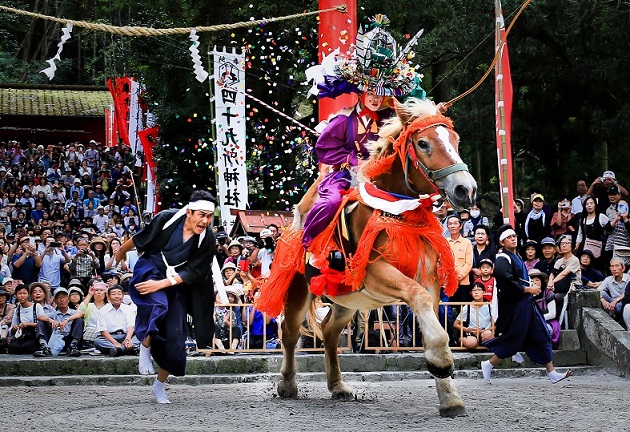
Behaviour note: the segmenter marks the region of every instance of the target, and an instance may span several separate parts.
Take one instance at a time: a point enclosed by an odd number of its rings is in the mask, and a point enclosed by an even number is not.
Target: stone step
[[[133,376],[137,374],[138,357],[122,357],[114,358],[86,355],[77,358],[73,357],[35,358],[31,356],[0,355],[0,377],[50,377],[87,375],[92,376]],[[234,374],[238,375],[274,373],[279,372],[283,356],[275,354],[265,355],[242,354],[230,356],[190,357],[187,364],[187,376],[223,374]],[[339,356],[341,368],[344,373],[427,371],[424,352],[414,353],[366,354],[343,354]],[[481,352],[453,352],[456,371],[478,369],[481,361],[490,358],[491,354],[486,351]],[[587,356],[585,350],[563,350],[554,352],[554,364],[559,367],[587,365]],[[324,354],[299,354],[297,358],[298,370],[302,373],[319,373],[324,371]],[[515,362],[506,361],[499,367],[508,368],[516,366]],[[526,357],[523,367],[535,367]]]
[[[25,386],[74,386],[105,385],[109,386],[150,385],[154,380],[156,376],[130,375],[67,375],[63,376],[26,376],[0,377],[0,387]],[[169,377],[169,383],[179,385],[205,385],[262,382],[276,383],[281,375],[277,373],[188,375],[184,377]],[[376,372],[343,372],[344,379],[348,382],[378,382],[429,379],[434,378],[426,371],[380,371]],[[492,379],[511,378],[546,378],[546,372],[544,368],[518,367],[520,368],[498,368],[493,371]],[[456,370],[454,374],[454,379],[482,379],[481,371],[478,369]],[[298,381],[305,382],[325,382],[326,378],[323,372],[298,373]],[[572,366],[571,369],[576,377],[590,374],[602,374],[602,368],[589,366]]]

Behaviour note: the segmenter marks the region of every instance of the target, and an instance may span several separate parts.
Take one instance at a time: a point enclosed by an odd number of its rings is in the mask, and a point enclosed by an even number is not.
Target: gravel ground
[[[69,387],[0,387],[0,399],[4,401],[4,430],[81,431],[251,431],[312,431],[335,430],[372,431],[395,430],[450,431],[473,430],[494,431],[630,431],[630,413],[627,409],[630,392],[630,381],[603,373],[596,375],[577,376],[552,386],[546,378],[496,379],[491,386],[480,380],[460,380],[456,383],[460,394],[466,403],[469,416],[455,419],[440,419],[437,408],[437,397],[433,380],[415,380],[377,383],[349,382],[357,395],[354,402],[331,401],[325,383],[313,382],[301,383],[299,399],[282,401],[277,397],[274,384],[266,383],[191,386],[169,385],[167,391],[173,403],[169,405],[154,404],[149,386],[114,387],[110,386]]]

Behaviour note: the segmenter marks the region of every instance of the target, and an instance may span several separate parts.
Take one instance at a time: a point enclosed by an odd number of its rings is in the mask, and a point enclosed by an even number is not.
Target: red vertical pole
[[[333,52],[336,48],[340,48],[341,55],[347,55],[355,42],[357,30],[356,13],[356,0],[319,0],[319,9],[326,9],[337,6],[341,4],[346,4],[347,9],[346,13],[334,12],[328,12],[319,15],[318,40],[319,38],[318,60],[321,64],[323,57]],[[330,115],[335,113],[346,107],[354,105],[357,100],[357,96],[353,94],[343,95],[336,98],[323,98],[319,100],[319,121],[326,120]]]

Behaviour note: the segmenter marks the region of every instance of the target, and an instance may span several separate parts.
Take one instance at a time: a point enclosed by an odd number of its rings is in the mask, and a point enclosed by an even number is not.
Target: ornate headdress
[[[354,53],[349,57],[335,56],[332,65],[323,65],[323,82],[318,83],[319,97],[335,97],[344,93],[354,92],[358,93],[370,91],[382,96],[394,96],[398,97],[411,95],[421,98],[425,98],[425,93],[420,86],[421,75],[417,74],[407,61],[407,56],[422,34],[423,30],[419,31],[398,54],[396,40],[385,28],[391,21],[384,15],[376,15],[372,20],[372,29],[366,32],[363,27],[359,27]]]

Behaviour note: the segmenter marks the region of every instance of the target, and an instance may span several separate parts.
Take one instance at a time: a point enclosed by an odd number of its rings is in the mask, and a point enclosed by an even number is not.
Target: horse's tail
[[[296,274],[299,273],[304,274],[305,270],[305,253],[302,243],[302,231],[297,231],[290,228],[283,232],[278,241],[270,276],[268,280],[262,285],[260,297],[256,301],[256,309],[266,313],[274,318],[279,315],[284,308],[289,288]]]

